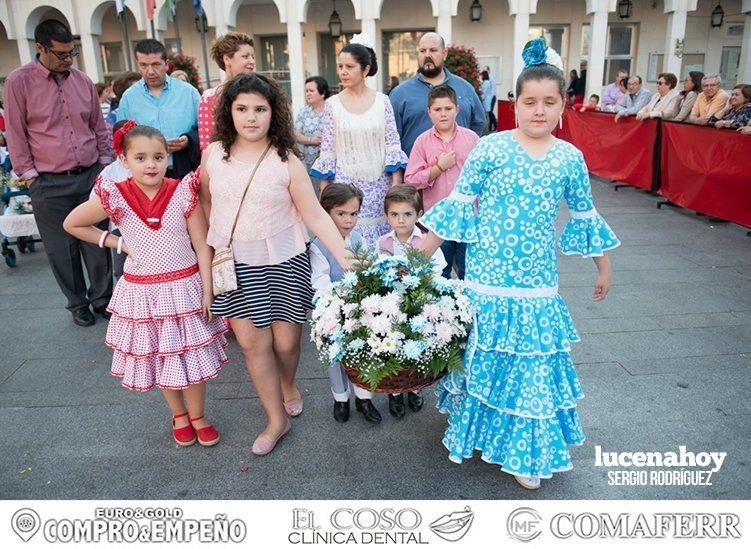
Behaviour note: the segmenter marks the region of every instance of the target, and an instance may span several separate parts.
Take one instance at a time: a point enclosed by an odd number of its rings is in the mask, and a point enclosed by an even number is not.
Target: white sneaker
[[[537,477],[524,476],[514,475],[515,480],[523,487],[529,490],[538,490],[541,486],[541,478]]]

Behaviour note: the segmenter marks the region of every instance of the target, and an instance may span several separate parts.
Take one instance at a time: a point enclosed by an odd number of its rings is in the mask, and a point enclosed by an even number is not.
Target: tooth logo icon
[[[18,509],[12,518],[11,523],[13,531],[25,542],[27,542],[36,534],[40,527],[40,520],[39,515],[33,510],[28,508]]]
[[[455,512],[448,514],[442,516],[429,525],[432,532],[441,538],[447,541],[454,542],[463,538],[470,528],[474,518],[474,511],[473,513],[468,505],[463,511]]]

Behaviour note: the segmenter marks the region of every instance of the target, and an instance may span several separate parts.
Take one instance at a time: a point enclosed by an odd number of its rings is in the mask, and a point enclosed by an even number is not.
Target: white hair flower
[[[353,36],[350,42],[352,44],[357,44],[362,45],[369,48],[374,49],[374,46],[370,37],[367,33],[358,33]]]

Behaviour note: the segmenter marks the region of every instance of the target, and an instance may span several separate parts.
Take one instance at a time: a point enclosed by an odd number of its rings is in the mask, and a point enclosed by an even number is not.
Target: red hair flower
[[[127,120],[120,129],[115,132],[113,138],[113,148],[116,154],[119,156],[123,154],[123,142],[126,135],[136,124],[134,120]]]

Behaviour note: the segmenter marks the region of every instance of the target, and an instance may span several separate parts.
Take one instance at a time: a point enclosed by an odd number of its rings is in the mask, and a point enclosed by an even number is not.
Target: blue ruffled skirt
[[[489,296],[473,292],[473,301],[478,304],[477,314],[464,359],[464,371],[449,373],[438,385],[438,410],[450,416],[442,442],[449,451],[449,459],[459,464],[479,451],[484,461],[500,465],[503,471],[516,475],[549,478],[555,473],[572,469],[568,445],[582,445],[585,438],[576,408],[577,400],[583,397],[583,392],[570,356],[570,344],[580,340],[562,297],[516,298]]]

